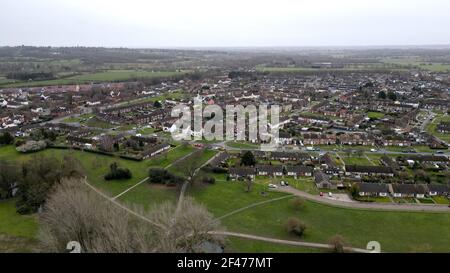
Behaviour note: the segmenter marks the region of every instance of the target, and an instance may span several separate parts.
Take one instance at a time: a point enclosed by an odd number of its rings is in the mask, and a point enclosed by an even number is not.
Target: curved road
[[[404,204],[382,203],[375,203],[353,202],[349,202],[330,199],[316,195],[313,195],[296,189],[291,187],[280,187],[274,190],[275,191],[289,193],[312,201],[329,205],[333,206],[357,209],[380,210],[405,211],[411,211],[434,212],[446,212],[450,213],[450,209],[447,205],[427,204]]]

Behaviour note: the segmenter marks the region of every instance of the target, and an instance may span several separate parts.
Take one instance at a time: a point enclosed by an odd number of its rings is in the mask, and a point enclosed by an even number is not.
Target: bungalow
[[[389,188],[387,184],[379,183],[367,183],[363,182],[361,183],[356,183],[357,186],[359,190],[358,194],[360,195],[358,196],[380,196],[385,197],[387,196],[389,192]]]
[[[341,172],[341,170],[339,166],[335,160],[329,155],[331,154],[325,153],[320,159],[320,163],[322,164],[323,168],[322,168],[325,173],[328,174],[335,175],[339,175]]]
[[[426,185],[405,184],[392,184],[392,190],[391,192],[393,196],[394,197],[398,198],[399,197],[409,197],[424,198],[427,191],[427,189]]]
[[[430,184],[427,186],[428,188],[427,194],[431,196],[445,196],[449,195],[450,191],[450,189],[448,185],[440,184]]]
[[[277,144],[286,145],[295,144],[295,142],[291,135],[289,133],[282,131],[280,131],[278,137],[274,139]]]
[[[221,152],[215,157],[214,158],[210,163],[211,166],[213,167],[217,167],[225,164],[226,161],[230,158],[229,154],[225,152]]]
[[[284,161],[306,161],[310,160],[310,156],[308,154],[304,153],[300,153],[282,152],[271,152],[270,157],[271,160]]]
[[[314,178],[317,188],[330,189],[337,189],[337,186],[331,182],[328,176],[321,171],[316,171],[314,174]]]
[[[392,168],[387,166],[369,166],[351,165],[347,165],[343,168],[345,168],[345,174],[348,175],[369,176],[394,176],[394,174]]]
[[[425,194],[428,192],[428,188],[426,184],[418,184],[420,185],[416,185],[416,195],[415,193],[416,198],[425,198]]]
[[[257,173],[258,175],[265,176],[275,176],[273,177],[279,176],[283,176],[283,166],[281,165],[258,165],[257,167],[256,165]]]
[[[229,176],[234,179],[245,178],[249,178],[253,180],[255,177],[255,172],[256,174],[255,168],[250,168],[246,167],[248,168],[230,168],[229,171]]]
[[[313,170],[313,168],[311,167],[299,165],[291,166],[293,165],[289,165],[287,166],[286,167],[286,172],[287,176],[292,176],[295,178],[299,177],[300,176],[308,176],[308,177],[312,176]]]
[[[392,168],[392,170],[399,170],[400,168],[399,164],[387,155],[383,155],[380,159],[381,163],[388,167]]]
[[[308,134],[303,134],[303,145],[329,145],[336,144],[336,135],[334,134],[320,134],[306,133]]]
[[[406,161],[407,160],[410,160],[417,161],[421,163],[425,163],[436,164],[436,163],[447,164],[449,163],[449,159],[445,156],[429,155],[407,155],[409,156],[405,156]]]
[[[256,151],[252,151],[253,154],[255,158],[256,158],[265,159],[263,160],[267,159],[267,155],[266,152],[258,150],[254,150]]]
[[[148,159],[146,158],[152,157],[165,151],[169,149],[170,148],[170,144],[166,143],[161,143],[163,144],[158,144],[153,146],[146,150],[142,152],[142,155],[143,159]]]
[[[370,137],[365,134],[355,133],[347,133],[345,134],[339,135],[339,137],[337,141],[338,144],[347,145],[356,145],[373,146],[375,143],[374,139]]]
[[[441,133],[450,133],[450,122],[441,122],[437,127],[437,131]]]

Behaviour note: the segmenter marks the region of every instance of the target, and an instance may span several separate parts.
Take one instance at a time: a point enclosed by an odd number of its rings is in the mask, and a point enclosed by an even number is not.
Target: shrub
[[[298,210],[297,211],[302,209],[305,205],[305,201],[301,198],[299,197],[294,198],[291,202],[291,205],[294,210]]]
[[[329,244],[331,245],[333,252],[338,253],[342,253],[344,252],[345,242],[344,237],[340,235],[333,235],[329,240]]]
[[[3,144],[8,145],[13,143],[14,141],[14,137],[8,132],[6,132],[0,135],[0,144]]]
[[[254,166],[256,164],[256,160],[252,152],[250,151],[248,151],[244,153],[241,158],[241,165],[248,166]]]
[[[161,168],[153,168],[149,170],[149,181],[152,183],[156,183],[168,185],[175,185],[180,184],[184,182],[184,178],[183,178],[171,173],[165,169]]]
[[[116,162],[115,162],[110,165],[110,172],[104,176],[105,181],[106,180],[123,179],[130,179],[132,176],[131,172],[129,169],[125,168],[119,168]]]
[[[202,182],[204,183],[211,184],[215,184],[215,178],[211,177],[208,177],[206,176],[202,178]]]
[[[286,224],[286,228],[289,233],[292,233],[298,236],[302,236],[304,233],[306,229],[306,225],[297,218],[293,217],[292,217],[290,218],[289,218]]]
[[[17,148],[18,147],[23,145],[27,142],[25,140],[21,139],[17,139],[14,144]]]
[[[213,167],[211,171],[214,173],[216,173],[221,174],[229,172],[227,170],[227,169],[219,167]]]

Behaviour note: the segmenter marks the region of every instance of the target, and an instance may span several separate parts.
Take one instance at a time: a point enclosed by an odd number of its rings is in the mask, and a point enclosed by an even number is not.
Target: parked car
[[[328,195],[330,197],[334,196],[333,195],[332,192],[329,192]]]
[[[320,196],[322,197],[323,196],[323,192],[320,192]]]
[[[279,187],[273,184],[268,184],[268,187],[274,189],[278,188]]]

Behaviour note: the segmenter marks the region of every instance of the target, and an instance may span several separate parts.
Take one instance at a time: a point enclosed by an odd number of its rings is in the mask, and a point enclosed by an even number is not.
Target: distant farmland
[[[109,71],[98,72],[67,77],[58,79],[41,81],[18,82],[12,83],[8,80],[3,81],[0,77],[0,87],[21,87],[55,85],[78,84],[88,83],[93,82],[109,82],[126,81],[136,79],[142,79],[161,78],[181,75],[186,73],[189,71],[148,71],[126,70],[107,70]]]

